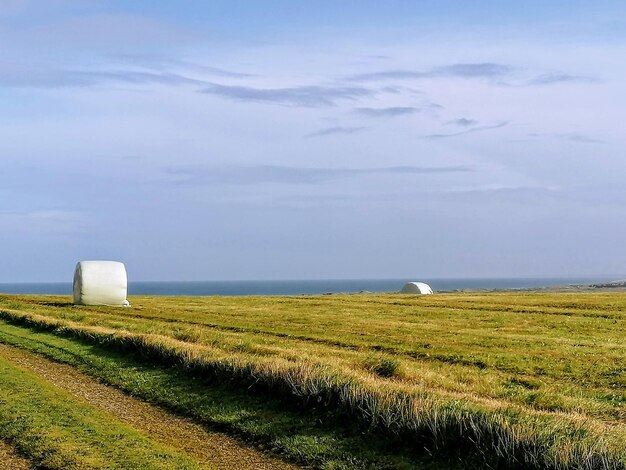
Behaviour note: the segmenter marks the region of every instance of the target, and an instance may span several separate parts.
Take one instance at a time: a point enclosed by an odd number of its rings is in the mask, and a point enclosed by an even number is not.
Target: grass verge
[[[0,438],[12,443],[19,451],[38,467],[57,469],[79,468],[84,469],[199,469],[190,459],[164,447],[107,414],[91,407],[67,393],[53,386],[27,371],[0,357]]]

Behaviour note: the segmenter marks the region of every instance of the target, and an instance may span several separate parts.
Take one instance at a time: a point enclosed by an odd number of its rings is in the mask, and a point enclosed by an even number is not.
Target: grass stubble
[[[622,294],[505,294],[438,295],[426,298],[386,295],[268,298],[136,298],[133,310],[73,307],[63,298],[0,296],[0,316],[4,321],[137,355],[155,363],[182,368],[192,375],[208,377],[263,394],[278,396],[301,407],[332,410],[353,420],[365,433],[391,436],[408,447],[424,449],[436,456],[453,454],[494,466],[541,468],[626,468],[624,394],[624,324],[626,297]]]

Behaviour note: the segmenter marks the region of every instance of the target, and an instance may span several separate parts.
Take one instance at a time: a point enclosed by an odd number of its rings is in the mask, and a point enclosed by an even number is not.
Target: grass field
[[[135,297],[130,309],[72,306],[68,297],[0,296],[0,340],[71,364],[127,391],[239,436],[295,462],[326,468],[374,467],[379,468],[506,466],[545,468],[626,468],[626,293],[466,293],[429,296],[351,295],[276,297]]]

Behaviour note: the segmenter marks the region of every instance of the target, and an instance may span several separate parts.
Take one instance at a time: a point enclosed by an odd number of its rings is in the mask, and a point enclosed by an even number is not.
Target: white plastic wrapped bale
[[[425,295],[429,294],[433,294],[433,290],[428,284],[421,282],[409,282],[404,285],[400,292],[404,294],[421,294]]]
[[[82,305],[130,306],[127,297],[127,273],[123,263],[114,261],[80,261],[76,266],[74,274],[73,289],[73,296],[74,304]]]

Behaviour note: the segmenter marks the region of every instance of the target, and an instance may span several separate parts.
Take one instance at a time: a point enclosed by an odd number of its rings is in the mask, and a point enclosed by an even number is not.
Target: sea
[[[407,281],[425,281],[437,292],[468,290],[494,290],[527,289],[608,282],[616,278],[578,278],[477,278],[455,279],[352,279],[326,280],[260,280],[238,281],[143,281],[129,282],[128,295],[200,296],[289,295],[372,292],[373,293],[398,292]],[[0,293],[13,294],[33,294],[70,295],[72,291],[72,282],[63,282],[59,283],[0,283]]]

